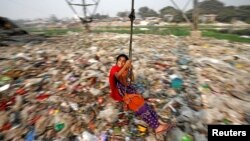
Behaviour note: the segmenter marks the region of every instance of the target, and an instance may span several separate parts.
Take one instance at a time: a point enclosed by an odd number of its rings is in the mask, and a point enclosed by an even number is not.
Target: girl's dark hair
[[[117,56],[116,61],[118,61],[120,57],[124,57],[127,61],[129,59],[127,55],[123,54],[121,54]]]

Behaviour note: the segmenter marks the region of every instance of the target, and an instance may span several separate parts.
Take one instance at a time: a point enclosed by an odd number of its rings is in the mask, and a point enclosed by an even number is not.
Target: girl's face
[[[123,67],[124,66],[126,62],[126,58],[124,57],[120,57],[117,62],[117,64],[119,67]]]

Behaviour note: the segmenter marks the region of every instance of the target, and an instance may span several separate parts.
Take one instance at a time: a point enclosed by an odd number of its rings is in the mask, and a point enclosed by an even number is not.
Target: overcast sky
[[[0,0],[0,16],[7,17],[11,19],[23,19],[46,18],[52,16],[50,15],[54,15],[59,18],[68,17],[73,17],[74,14],[69,7],[65,1],[66,0]],[[116,16],[117,12],[124,11],[130,11],[131,7],[131,0],[100,0],[100,3],[96,13],[107,14],[110,16]],[[171,0],[135,0],[135,10],[137,11],[141,6],[146,6],[155,10],[158,12],[161,8],[168,6],[175,6],[171,2]],[[250,5],[250,0],[218,0],[222,2],[227,6],[230,5],[240,6],[238,5]],[[192,8],[192,0],[174,0],[181,9],[189,2],[188,9]],[[75,7],[78,13],[78,15],[82,15],[82,8],[78,7]],[[73,3],[81,3],[81,0],[69,0]],[[86,0],[86,3],[93,3],[93,0]],[[93,10],[93,6],[92,8],[88,8],[91,14]],[[201,1],[203,0],[198,0]]]

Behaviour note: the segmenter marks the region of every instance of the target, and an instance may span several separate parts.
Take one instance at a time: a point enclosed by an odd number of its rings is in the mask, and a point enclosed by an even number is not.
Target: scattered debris
[[[52,42],[44,42],[40,44],[27,44],[20,46],[13,46],[6,48],[0,48],[0,104],[0,140],[18,140],[22,139],[29,140],[86,140],[90,141],[101,140],[157,140],[150,129],[131,112],[123,111],[122,104],[114,102],[109,96],[110,91],[107,78],[111,67],[115,62],[115,57],[121,53],[128,53],[128,46],[129,36],[122,34],[103,33],[90,35],[70,34],[66,36],[54,38]],[[178,126],[164,137],[169,140],[199,140],[203,141],[207,139],[206,124],[249,124],[249,91],[250,83],[249,78],[250,66],[249,45],[245,44],[237,44],[211,39],[200,39],[199,45],[194,45],[192,39],[185,37],[150,35],[134,35],[133,64],[137,88],[145,97],[149,104],[153,106],[159,115],[162,121],[174,121]],[[83,39],[92,38],[91,44],[86,43]]]

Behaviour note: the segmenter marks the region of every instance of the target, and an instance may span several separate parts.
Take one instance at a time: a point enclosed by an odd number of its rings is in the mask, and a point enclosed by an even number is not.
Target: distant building
[[[216,20],[217,15],[213,14],[205,14],[201,16],[200,17],[200,21],[203,23],[214,23]]]
[[[145,20],[150,21],[158,21],[162,19],[158,17],[157,17],[145,17]]]
[[[150,26],[157,25],[161,22],[162,19],[158,17],[145,17],[145,19],[143,20],[138,21],[139,24],[143,26],[148,25]]]
[[[174,18],[174,16],[170,14],[167,14],[163,16],[164,21],[168,22],[172,22]]]

